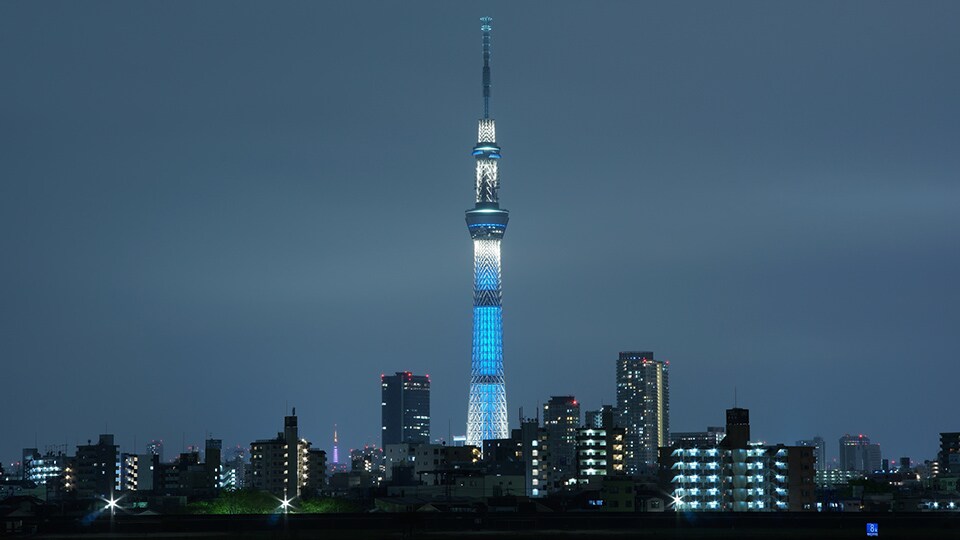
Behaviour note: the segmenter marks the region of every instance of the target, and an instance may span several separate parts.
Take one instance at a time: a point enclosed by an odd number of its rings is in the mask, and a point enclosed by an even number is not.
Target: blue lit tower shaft
[[[467,444],[482,447],[482,440],[508,438],[508,418],[503,365],[500,244],[508,221],[508,212],[499,208],[498,200],[500,147],[496,144],[495,123],[489,116],[490,80],[490,44],[491,18],[483,16],[481,29],[483,34],[483,81],[484,115],[478,125],[478,142],[472,151],[476,161],[476,203],[474,208],[466,212],[466,222],[474,244],[474,291],[472,363],[467,426]]]

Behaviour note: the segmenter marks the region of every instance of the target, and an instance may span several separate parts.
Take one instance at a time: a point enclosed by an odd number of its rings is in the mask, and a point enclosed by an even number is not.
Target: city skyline
[[[461,212],[472,188],[464,179],[477,111],[477,18],[489,12],[498,24],[497,115],[511,157],[504,189],[517,220],[504,250],[510,423],[555,395],[574,395],[587,410],[615,403],[615,361],[620,351],[651,350],[670,362],[670,428],[690,432],[722,423],[721,411],[735,404],[751,409],[753,434],[773,443],[823,436],[830,456],[844,433],[863,433],[882,446],[885,458],[934,459],[938,434],[958,429],[941,411],[957,377],[959,255],[955,141],[960,140],[960,76],[948,67],[960,41],[951,26],[960,13],[957,5],[831,5],[640,6],[556,4],[550,9],[493,2],[485,10],[435,3],[401,7],[283,6],[269,13],[210,1],[185,13],[155,5],[2,4],[0,61],[9,75],[0,93],[0,221],[5,262],[0,267],[4,426],[0,458],[9,462],[25,447],[84,442],[110,432],[124,451],[163,438],[168,457],[213,435],[231,447],[274,433],[277,417],[296,405],[306,437],[326,442],[335,423],[344,449],[379,441],[378,373],[431,373],[434,435],[465,425],[470,333],[470,254],[464,248]],[[908,408],[900,400],[906,384],[917,389]]]

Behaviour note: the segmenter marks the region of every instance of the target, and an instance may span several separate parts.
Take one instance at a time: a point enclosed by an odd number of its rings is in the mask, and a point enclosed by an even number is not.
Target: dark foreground
[[[572,513],[506,514],[462,514],[440,513],[386,514],[363,514],[199,516],[100,516],[85,522],[63,518],[56,518],[39,522],[24,522],[25,532],[36,538],[142,538],[159,539],[188,538],[311,539],[386,539],[585,538],[619,539],[624,538],[750,538],[798,539],[821,538],[867,538],[867,523],[878,524],[878,538],[924,539],[929,538],[960,538],[960,514],[868,514],[858,513],[836,514],[756,514],[752,515],[662,514],[605,515]]]

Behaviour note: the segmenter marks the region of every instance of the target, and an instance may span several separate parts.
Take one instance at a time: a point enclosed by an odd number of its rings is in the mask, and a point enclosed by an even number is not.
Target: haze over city
[[[162,437],[173,452],[213,435],[231,447],[274,434],[288,408],[296,406],[302,434],[328,450],[336,423],[343,449],[380,443],[380,373],[430,373],[433,438],[465,434],[471,347],[472,250],[462,212],[473,204],[475,123],[482,114],[478,16],[494,16],[492,112],[503,149],[501,203],[512,215],[503,247],[504,366],[511,427],[553,395],[575,395],[586,410],[613,403],[617,352],[649,350],[670,361],[670,426],[680,432],[724,424],[724,408],[749,407],[754,437],[775,443],[824,436],[831,458],[843,433],[863,433],[882,445],[884,458],[933,459],[940,432],[958,429],[946,406],[956,393],[960,287],[960,152],[960,76],[956,69],[960,3],[596,3],[485,3],[350,3],[278,4],[274,10],[248,2],[203,2],[180,8],[158,3],[0,3],[0,241],[0,352],[4,390],[0,460],[16,459],[24,446],[82,443],[111,432],[125,451]]]

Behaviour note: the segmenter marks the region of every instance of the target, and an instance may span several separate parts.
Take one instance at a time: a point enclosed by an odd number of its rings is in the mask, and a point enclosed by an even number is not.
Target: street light
[[[111,498],[105,500],[107,504],[104,508],[104,510],[110,510],[111,516],[114,515],[115,511],[118,507],[118,503],[119,499],[115,499],[111,494]]]
[[[110,530],[112,534],[114,528],[114,524],[115,512],[118,507],[119,498],[115,498],[112,492],[108,499],[105,499],[106,503],[104,510],[110,510]]]

